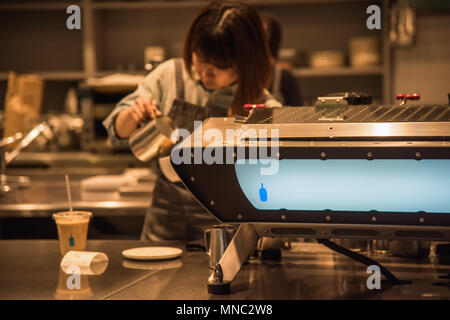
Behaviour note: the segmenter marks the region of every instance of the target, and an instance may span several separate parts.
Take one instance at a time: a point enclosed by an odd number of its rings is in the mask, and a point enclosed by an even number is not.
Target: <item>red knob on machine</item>
[[[408,96],[405,94],[397,94],[396,97],[397,100],[401,100],[406,98]]]
[[[409,100],[418,100],[420,99],[420,95],[416,93],[412,94],[398,94],[396,95],[396,99],[400,101],[400,105],[405,105],[408,99]]]
[[[263,108],[266,106],[263,104],[245,104],[244,107],[245,110],[250,110],[258,108]]]
[[[412,100],[420,100],[420,94],[415,93],[413,94],[409,94],[407,95],[407,99]]]

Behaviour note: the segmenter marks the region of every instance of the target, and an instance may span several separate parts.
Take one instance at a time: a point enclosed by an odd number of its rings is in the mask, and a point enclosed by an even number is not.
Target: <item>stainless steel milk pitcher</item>
[[[129,145],[134,155],[140,160],[144,162],[148,162],[156,157],[160,154],[162,147],[168,144],[172,133],[175,129],[175,126],[171,118],[163,115],[158,115],[156,118],[146,123],[136,130],[129,138]]]

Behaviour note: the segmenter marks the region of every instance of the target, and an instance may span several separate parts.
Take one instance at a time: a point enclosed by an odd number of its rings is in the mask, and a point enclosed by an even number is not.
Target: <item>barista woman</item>
[[[269,50],[260,18],[256,12],[244,4],[233,1],[213,1],[200,11],[188,30],[184,45],[183,59],[169,60],[161,64],[145,78],[135,91],[121,100],[103,123],[107,130],[112,145],[119,147],[127,146],[129,136],[145,121],[161,113],[174,119],[189,118],[201,108],[204,112],[204,117],[215,116],[244,115],[243,105],[249,103],[263,103],[268,107],[281,105],[269,93],[266,89],[270,80],[271,67]],[[171,182],[159,171],[154,190],[152,203],[147,213],[141,238],[145,240],[179,240],[190,241],[202,238],[204,230],[216,222],[181,184]],[[184,116],[179,117],[181,111]]]

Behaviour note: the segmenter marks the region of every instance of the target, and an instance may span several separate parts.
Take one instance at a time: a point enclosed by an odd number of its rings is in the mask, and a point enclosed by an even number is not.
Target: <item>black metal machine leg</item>
[[[334,251],[342,254],[352,259],[362,263],[368,266],[375,265],[379,266],[382,275],[384,275],[389,282],[394,285],[400,285],[409,284],[413,282],[405,280],[400,280],[387,269],[376,261],[356,252],[354,252],[335,243],[327,239],[317,239],[317,241],[330,249]]]

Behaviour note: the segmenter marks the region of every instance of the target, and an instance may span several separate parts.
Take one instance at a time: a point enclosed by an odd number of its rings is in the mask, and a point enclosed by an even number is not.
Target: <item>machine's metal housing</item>
[[[278,154],[269,156],[279,159],[355,159],[412,159],[419,161],[426,159],[450,159],[450,108],[446,106],[390,106],[346,106],[341,108],[307,107],[290,107],[267,109],[255,109],[245,122],[238,122],[233,118],[211,118],[195,131],[190,140],[185,140],[174,148],[173,152],[190,154],[192,160],[206,148],[222,148],[224,157],[236,161],[242,154],[246,160],[254,157],[251,151],[254,141],[244,134],[250,130],[266,129],[269,134],[266,141],[257,140],[259,145],[266,144],[270,148],[272,143],[279,143]],[[184,184],[211,214],[222,222],[233,223],[252,223],[259,236],[330,238],[404,239],[450,241],[450,212],[437,214],[420,212],[335,212],[330,210],[318,211],[266,210],[262,213],[250,204],[239,186],[233,163],[213,164],[176,163],[172,160],[173,165]],[[213,141],[197,138],[209,129],[219,130],[225,138],[228,130],[235,130],[237,137],[226,141]],[[270,129],[279,129],[279,142],[270,141]]]

